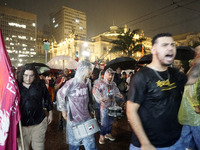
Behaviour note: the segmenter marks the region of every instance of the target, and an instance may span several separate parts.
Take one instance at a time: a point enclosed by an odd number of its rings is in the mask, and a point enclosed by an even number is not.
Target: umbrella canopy
[[[61,70],[65,68],[71,69],[75,69],[77,68],[77,64],[78,64],[76,60],[69,56],[61,55],[60,56],[56,56],[50,60],[47,64],[50,68],[55,69],[59,69]]]
[[[189,60],[194,58],[195,54],[195,52],[191,47],[187,46],[178,46],[177,49],[177,53],[175,59],[180,60]]]
[[[131,69],[135,69],[135,65],[137,61],[135,59],[128,57],[121,57],[114,59],[107,63],[107,64],[104,69],[105,70],[109,68],[113,68],[111,69],[115,70],[119,67],[123,70]]]
[[[144,55],[138,62],[138,64],[147,64],[151,63],[152,59],[152,54],[147,54],[149,55]]]
[[[35,66],[36,70],[37,70],[38,74],[43,74],[45,72],[50,70],[49,66],[46,65],[42,63],[28,63],[30,64],[34,66]]]

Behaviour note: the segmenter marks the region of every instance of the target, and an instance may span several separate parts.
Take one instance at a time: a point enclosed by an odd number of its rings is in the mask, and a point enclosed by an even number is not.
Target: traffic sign
[[[43,49],[46,50],[50,50],[50,43],[48,41],[46,42],[47,41],[43,42]]]

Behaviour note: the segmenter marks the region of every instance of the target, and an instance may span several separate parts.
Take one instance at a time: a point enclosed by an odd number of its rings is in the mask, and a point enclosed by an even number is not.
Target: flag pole
[[[21,119],[19,122],[19,128],[21,140],[22,150],[24,150],[24,144],[22,132],[21,123]]]

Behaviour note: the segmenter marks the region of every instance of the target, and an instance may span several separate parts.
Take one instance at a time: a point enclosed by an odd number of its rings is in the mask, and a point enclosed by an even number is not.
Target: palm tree
[[[128,56],[132,56],[133,53],[138,51],[142,51],[142,48],[144,51],[144,48],[142,44],[143,41],[147,39],[143,38],[135,38],[135,34],[136,35],[138,34],[140,30],[138,29],[131,31],[130,32],[130,28],[125,34],[123,29],[122,31],[121,29],[120,34],[117,38],[119,39],[111,41],[114,45],[111,50],[110,52],[113,53],[119,52],[123,52],[124,54]]]

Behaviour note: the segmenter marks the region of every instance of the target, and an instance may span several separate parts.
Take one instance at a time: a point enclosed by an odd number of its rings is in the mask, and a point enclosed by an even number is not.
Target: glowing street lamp
[[[86,51],[81,52],[83,53],[81,54],[87,58],[89,58],[90,54],[90,52],[85,50]]]
[[[86,42],[84,42],[83,45],[84,47],[88,47],[88,43]]]

